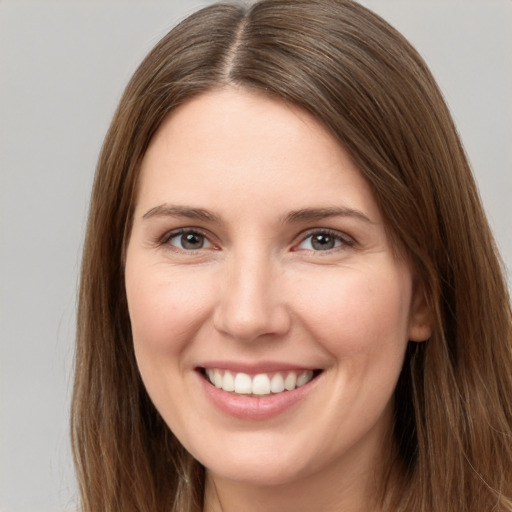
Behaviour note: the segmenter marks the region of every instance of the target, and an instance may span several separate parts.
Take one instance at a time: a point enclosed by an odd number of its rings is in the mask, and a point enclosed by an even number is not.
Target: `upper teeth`
[[[235,373],[227,370],[215,369],[206,369],[206,373],[211,383],[217,387],[226,391],[242,394],[267,395],[271,393],[279,393],[286,390],[291,391],[308,383],[313,377],[313,371],[307,370],[300,372],[291,371],[287,372],[279,372],[270,375],[265,373],[257,374],[253,376],[245,373]]]

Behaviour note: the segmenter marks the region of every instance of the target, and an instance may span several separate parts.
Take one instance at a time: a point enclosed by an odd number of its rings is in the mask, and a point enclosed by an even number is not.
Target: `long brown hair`
[[[371,186],[395,245],[406,253],[424,287],[433,318],[433,334],[427,342],[410,344],[395,395],[395,457],[388,463],[402,475],[398,481],[383,488],[382,502],[394,512],[455,512],[512,511],[512,359],[511,308],[502,268],[461,143],[440,91],[422,59],[401,35],[372,12],[349,0],[263,0],[247,7],[230,4],[211,5],[186,19],[162,39],[141,64],[125,90],[105,140],[96,173],[83,258],[78,317],[75,382],[72,411],[72,439],[84,512],[189,512],[201,510],[205,471],[182,447],[152,405],[141,382],[134,357],[124,285],[123,254],[129,233],[140,162],[152,137],[166,115],[178,105],[203,92],[230,85],[265,93],[302,107],[322,122],[348,151]]]

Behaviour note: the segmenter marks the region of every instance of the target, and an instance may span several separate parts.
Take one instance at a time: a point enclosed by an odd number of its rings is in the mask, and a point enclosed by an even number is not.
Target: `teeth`
[[[272,393],[280,393],[286,390],[291,391],[306,384],[312,380],[314,371],[308,370],[298,373],[293,371],[287,372],[276,373],[271,376],[265,373],[255,375],[252,377],[245,373],[233,373],[227,370],[215,369],[207,369],[206,374],[210,382],[218,388],[230,392],[247,395],[268,395]]]
[[[280,373],[276,373],[272,378],[271,382],[270,383],[270,389],[272,393],[278,393],[284,391],[285,387],[284,380],[281,374]]]
[[[258,395],[263,395],[270,394],[271,389],[270,388],[270,380],[267,374],[258,374],[253,378],[252,385],[252,393]]]
[[[213,382],[216,387],[221,388],[222,388],[223,384],[223,377],[220,371],[221,370],[215,369],[214,371],[214,375]]]
[[[305,371],[299,375],[297,379],[296,386],[300,387],[304,385],[310,381],[313,377],[313,372],[311,371]]]
[[[297,383],[297,374],[293,372],[292,372],[288,374],[284,380],[284,388],[288,390],[288,391],[292,391]]]
[[[237,373],[235,379],[234,384],[235,390],[234,388],[235,393],[240,394],[252,394],[252,382],[250,376],[244,373]]]
[[[235,381],[232,373],[228,371],[225,371],[223,379],[222,389],[226,391],[235,391]]]
[[[285,389],[289,391],[295,389],[296,385],[297,377],[295,372],[290,372],[286,377],[284,383]]]

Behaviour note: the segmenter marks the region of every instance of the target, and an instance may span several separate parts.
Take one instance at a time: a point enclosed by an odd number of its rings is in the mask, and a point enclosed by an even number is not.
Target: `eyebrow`
[[[363,212],[351,208],[343,207],[329,207],[327,208],[309,208],[296,210],[291,212],[285,216],[284,221],[286,223],[291,223],[305,221],[313,221],[331,217],[351,217],[371,224],[375,224]]]
[[[145,220],[154,217],[166,217],[168,216],[185,218],[213,222],[221,222],[220,217],[205,209],[182,206],[175,206],[166,204],[162,204],[147,211],[141,218]]]
[[[291,211],[283,218],[283,223],[293,223],[319,220],[331,217],[351,217],[372,224],[374,223],[361,211],[345,207],[328,207],[326,208],[308,208]],[[216,223],[222,223],[221,217],[206,209],[183,206],[177,206],[166,204],[162,204],[147,211],[142,217],[144,220],[155,217],[175,217],[192,219]]]

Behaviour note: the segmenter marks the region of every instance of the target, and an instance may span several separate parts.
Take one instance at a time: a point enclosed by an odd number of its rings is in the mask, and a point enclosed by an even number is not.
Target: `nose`
[[[270,336],[282,336],[287,333],[291,325],[291,318],[282,284],[283,271],[267,258],[252,254],[245,257],[233,257],[224,274],[220,287],[217,304],[214,313],[214,324],[216,329],[225,335],[240,341],[248,342]]]

